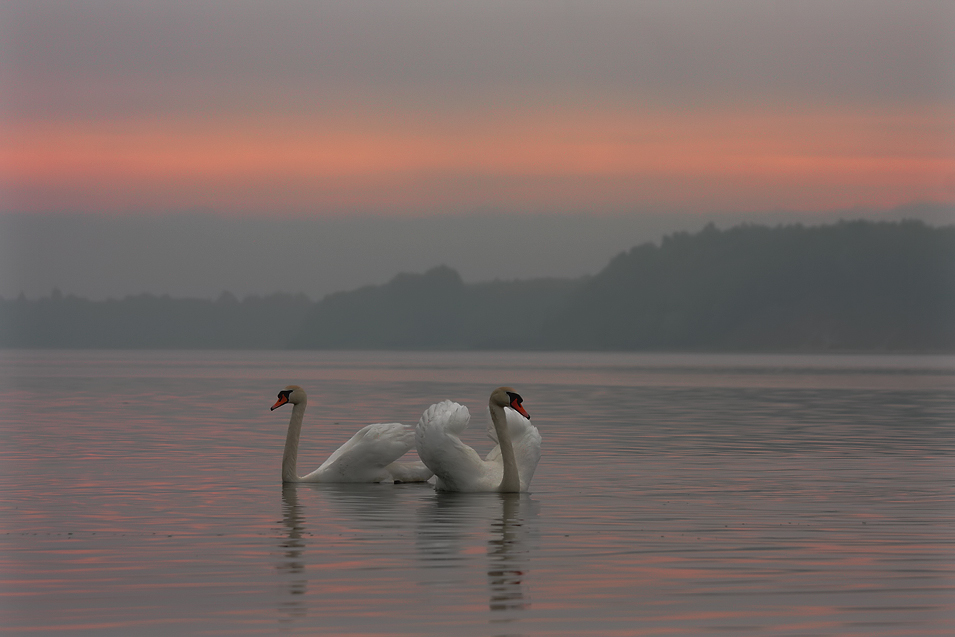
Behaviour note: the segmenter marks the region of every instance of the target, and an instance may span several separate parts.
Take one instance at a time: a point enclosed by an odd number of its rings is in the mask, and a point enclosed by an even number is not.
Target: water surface
[[[949,635],[955,620],[955,365],[953,357],[333,352],[13,352],[0,353],[1,518],[0,545],[0,610],[6,634],[20,635],[536,635]],[[428,404],[448,397],[470,405],[474,416],[468,441],[481,452],[489,450],[482,413],[490,389],[503,383],[517,387],[544,439],[543,456],[529,494],[518,496],[436,494],[428,485],[282,485],[278,479],[288,411],[268,412],[278,390],[293,382],[310,392],[299,468],[311,470],[362,424],[397,420],[413,424]]]

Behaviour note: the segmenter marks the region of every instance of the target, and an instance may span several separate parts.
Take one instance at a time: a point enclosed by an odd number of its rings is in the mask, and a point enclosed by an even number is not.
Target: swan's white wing
[[[530,429],[537,429],[531,423],[530,419],[525,418],[516,411],[509,407],[504,407],[504,411],[508,426],[508,430],[511,440],[517,440],[522,436]],[[486,434],[495,444],[499,444],[499,440],[488,409],[486,412],[487,419]]]
[[[467,407],[451,401],[444,401],[433,405],[426,410],[417,424],[415,438],[418,454],[421,459],[436,475],[436,488],[440,490],[465,491],[485,490],[485,482],[494,478],[488,475],[489,467],[472,448],[459,439],[459,434],[465,430],[470,420],[470,415]],[[497,484],[502,478],[498,475]]]
[[[529,420],[525,419],[515,412],[514,416],[523,420],[526,424],[523,434],[519,437],[514,439],[514,448],[522,489],[527,490],[531,482],[541,457],[541,436],[538,430]]]
[[[525,418],[512,409],[505,407],[504,412],[507,420],[508,430],[515,453],[522,488],[526,489],[529,485],[535,472],[541,456],[541,437],[538,430],[529,419]],[[486,456],[486,461],[502,464],[501,451],[498,443]],[[487,435],[496,443],[498,442],[497,435],[488,415]]]
[[[339,448],[315,471],[304,477],[303,482],[321,476],[322,481],[357,482],[392,481],[392,476],[385,468],[403,455],[414,446],[414,430],[399,423],[383,423],[369,425],[361,429]]]
[[[515,444],[523,438],[532,432],[536,433],[537,429],[529,419],[525,418],[514,410],[505,406],[504,411],[508,427],[510,438]],[[486,434],[496,445],[486,457],[487,460],[500,460],[500,447],[496,431],[492,422],[488,410],[487,417],[487,421]],[[540,438],[539,433],[537,433],[537,438]]]

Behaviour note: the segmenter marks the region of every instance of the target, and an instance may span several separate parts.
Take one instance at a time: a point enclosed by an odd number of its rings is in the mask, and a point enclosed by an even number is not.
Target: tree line
[[[93,301],[55,292],[49,297],[36,300],[18,299],[0,301],[0,348],[140,349],[274,349],[287,347],[290,334],[298,333],[304,318],[315,304],[305,295],[277,294],[265,297],[250,297],[240,300],[230,293],[223,293],[217,300],[183,299],[144,294],[117,300]]]
[[[821,226],[738,226],[721,231],[711,224],[697,233],[675,233],[617,255],[596,275],[581,278],[465,283],[454,269],[440,266],[421,274],[399,274],[388,283],[332,294],[315,303],[300,294],[238,299],[227,293],[215,301],[178,299],[146,295],[111,301],[91,301],[60,295],[38,300],[0,300],[0,347],[116,348],[491,349],[697,351],[955,351],[955,226],[932,227],[918,221],[888,222],[853,221]]]

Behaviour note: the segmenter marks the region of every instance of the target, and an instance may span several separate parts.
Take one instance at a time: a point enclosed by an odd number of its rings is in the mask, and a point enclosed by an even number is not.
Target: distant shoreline
[[[328,295],[317,302],[300,293],[239,298],[225,292],[217,300],[183,299],[145,294],[117,300],[94,301],[56,292],[47,298],[0,300],[0,349],[442,351],[768,353],[943,354],[955,353],[955,226],[933,228],[919,221],[890,222],[855,221],[815,227],[743,225],[721,231],[711,225],[696,233],[676,233],[617,255],[596,275],[574,279],[543,279],[465,283],[456,271],[443,265],[420,274],[399,274],[387,283]]]

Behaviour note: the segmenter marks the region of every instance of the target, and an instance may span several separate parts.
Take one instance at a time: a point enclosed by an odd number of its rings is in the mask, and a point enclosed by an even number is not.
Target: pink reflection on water
[[[717,373],[726,359],[667,358],[652,364],[640,357],[554,357],[544,370],[539,360],[493,355],[413,355],[405,368],[396,353],[363,353],[350,363],[344,354],[309,353],[221,354],[147,353],[148,365],[126,353],[92,354],[91,369],[78,353],[57,358],[49,352],[30,364],[15,391],[4,391],[4,534],[0,534],[3,596],[17,606],[6,626],[30,625],[20,632],[70,632],[272,634],[278,628],[300,633],[375,634],[380,626],[395,634],[523,634],[606,635],[810,632],[839,635],[948,634],[953,589],[950,394],[908,390],[951,378],[931,370],[922,380],[890,365],[858,376],[823,360],[820,375],[744,362],[743,372]],[[286,420],[267,412],[276,390],[290,380],[315,379],[317,402],[307,418],[301,461],[317,464],[360,425],[389,419],[413,422],[431,399],[458,398],[473,406],[474,447],[489,450],[480,413],[488,385],[504,376],[529,383],[525,396],[544,437],[544,455],[529,497],[512,508],[498,498],[443,498],[428,488],[294,488],[295,503],[278,482]],[[830,392],[829,385],[871,387],[866,392]],[[905,392],[886,393],[877,388],[897,380]],[[82,370],[71,376],[69,362],[83,362]]]

